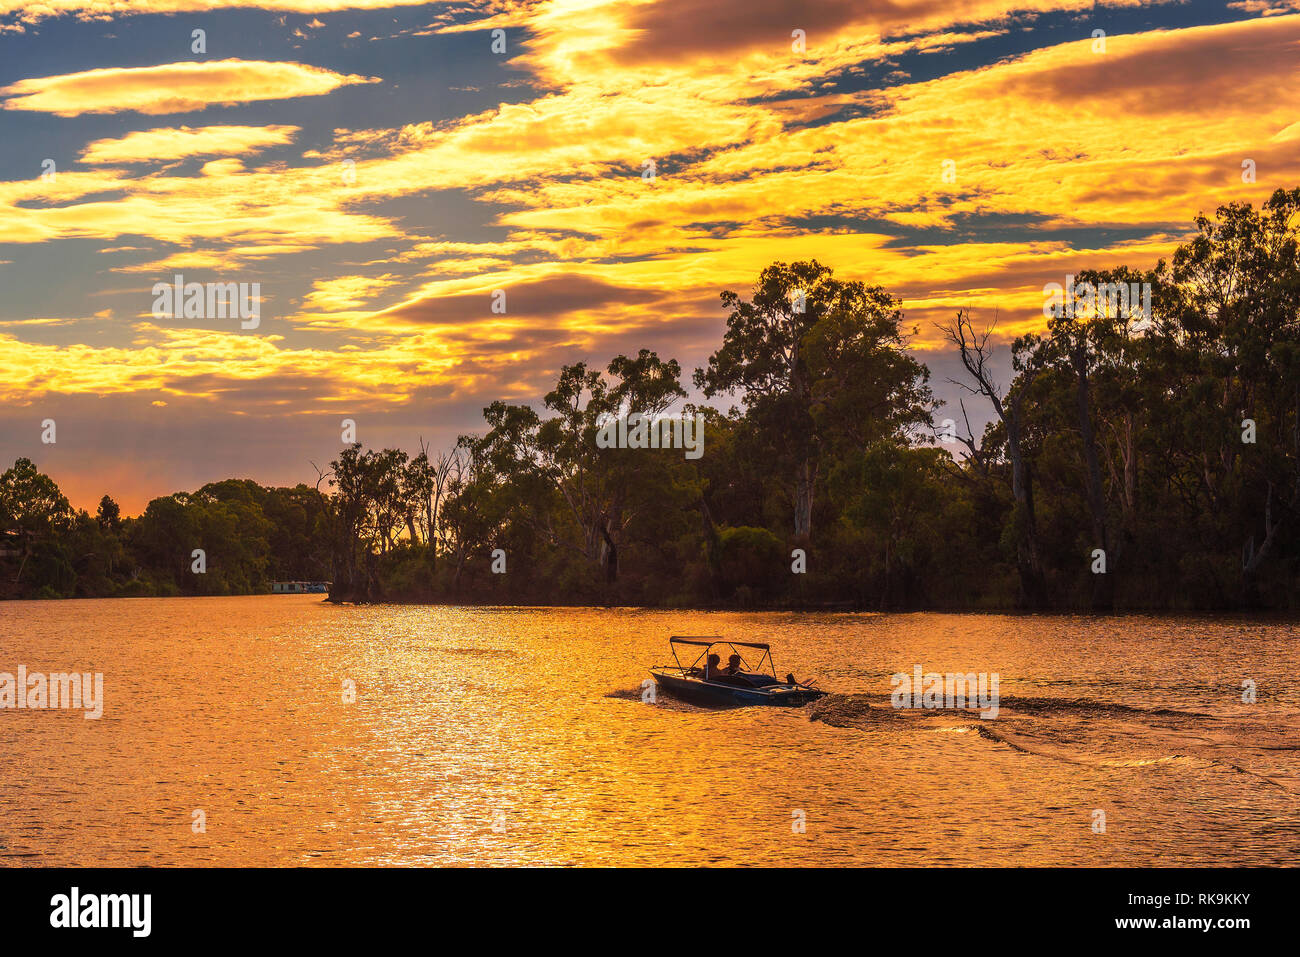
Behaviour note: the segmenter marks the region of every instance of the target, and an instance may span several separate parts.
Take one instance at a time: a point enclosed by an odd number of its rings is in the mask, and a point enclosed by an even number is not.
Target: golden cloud
[[[3,109],[45,112],[67,117],[90,113],[112,113],[130,111],[153,115],[202,110],[209,106],[323,95],[345,85],[381,82],[379,78],[339,74],[324,68],[298,63],[228,59],[217,61],[183,62],[136,68],[107,68],[42,78],[24,79],[0,89]]]
[[[399,278],[391,273],[375,277],[347,276],[315,281],[313,290],[305,300],[303,306],[304,310],[334,313],[359,309],[386,289],[400,282]]]
[[[393,239],[392,254],[317,283],[283,329],[313,341],[312,349],[153,329],[136,348],[154,351],[146,365],[183,373],[165,378],[110,350],[4,343],[18,395],[38,387],[77,391],[150,389],[206,395],[218,379],[286,376],[299,365],[389,402],[433,382],[471,393],[552,371],[557,363],[638,334],[649,344],[717,339],[719,288],[742,290],[772,260],[820,259],[843,274],[902,292],[910,321],[944,317],[959,306],[1002,310],[1008,332],[1041,326],[1042,285],[1086,266],[1146,265],[1169,252],[1194,213],[1234,199],[1258,201],[1275,186],[1300,180],[1295,144],[1300,91],[1278,81],[1300,63],[1300,16],[1274,18],[1111,37],[1101,53],[1085,38],[975,69],[873,91],[805,95],[846,63],[882,47],[878,38],[839,33],[822,56],[793,61],[761,51],[703,73],[689,59],[647,69],[620,66],[615,55],[580,58],[581,36],[541,33],[530,56],[569,77],[544,96],[448,122],[371,132],[342,131],[312,165],[251,169],[232,157],[211,161],[197,175],[125,177],[110,170],[60,174],[58,182],[0,183],[0,231],[13,241],[136,234],[186,247],[142,269],[216,267],[342,241]],[[453,188],[508,208],[492,223],[508,231],[505,242],[464,242],[408,235],[389,217],[362,212],[369,203]],[[1056,231],[1104,227],[1127,229],[1136,239],[1083,243]],[[413,286],[397,306],[365,310],[376,295],[407,281]],[[1013,239],[972,238],[958,229],[1015,223]],[[507,317],[489,314],[489,292],[500,287],[510,296]],[[1259,164],[1259,183],[1243,183],[1239,165],[1247,157]],[[338,162],[354,156],[355,182],[343,180]],[[106,147],[132,156],[132,133]],[[641,176],[646,158],[660,160],[655,179]],[[623,36],[616,26],[606,38],[614,51]],[[352,271],[394,269],[372,279]],[[316,339],[353,336],[330,348]],[[359,143],[383,148],[361,156]]]
[[[273,146],[287,145],[300,130],[298,126],[274,125],[264,127],[227,125],[223,126],[160,128],[133,132],[123,137],[97,140],[87,145],[81,156],[81,162],[89,164],[139,163],[172,160],[195,156],[227,154],[231,155],[253,153]]]
[[[0,16],[11,16],[22,22],[33,23],[49,17],[72,14],[82,19],[107,19],[133,15],[213,11],[231,9],[263,9],[305,14],[352,10],[369,10],[421,5],[428,0],[0,0]]]

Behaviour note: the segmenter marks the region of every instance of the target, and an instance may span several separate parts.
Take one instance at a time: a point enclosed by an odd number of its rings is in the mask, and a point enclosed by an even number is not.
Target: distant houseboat
[[[281,594],[329,593],[330,582],[292,581],[273,581],[272,585],[272,593]]]

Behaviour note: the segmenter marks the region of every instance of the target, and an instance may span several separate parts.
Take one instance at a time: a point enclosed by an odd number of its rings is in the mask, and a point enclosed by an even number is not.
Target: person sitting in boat
[[[706,673],[706,680],[724,684],[747,687],[751,684],[744,675],[742,659],[738,653],[730,656],[727,666],[719,667],[719,655],[709,655]]]
[[[721,670],[719,667],[720,657],[718,654],[709,654],[706,661],[705,676],[705,680],[713,680],[720,674]]]

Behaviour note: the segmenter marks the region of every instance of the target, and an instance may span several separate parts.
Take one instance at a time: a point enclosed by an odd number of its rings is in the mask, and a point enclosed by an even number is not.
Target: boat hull
[[[650,673],[661,688],[675,697],[697,704],[725,707],[759,705],[797,707],[824,696],[823,691],[782,684],[772,685],[761,688],[749,688],[717,682],[706,681],[701,678],[685,676],[661,669],[652,669]]]

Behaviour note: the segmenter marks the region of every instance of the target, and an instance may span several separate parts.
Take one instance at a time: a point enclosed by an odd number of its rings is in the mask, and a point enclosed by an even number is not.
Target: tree
[[[101,499],[95,516],[102,529],[117,531],[121,525],[120,506],[107,494]]]
[[[19,458],[0,478],[0,528],[16,533],[23,558],[14,580],[19,581],[27,561],[37,544],[52,541],[59,532],[68,530],[73,520],[74,513],[68,501],[51,478],[38,471],[31,459]]]
[[[618,355],[607,366],[608,377],[580,363],[563,367],[555,387],[542,402],[555,415],[544,420],[530,408],[497,402],[484,411],[490,429],[482,439],[473,441],[470,448],[476,463],[509,493],[513,520],[527,522],[552,541],[573,548],[601,569],[608,584],[618,579],[620,552],[629,524],[662,493],[672,497],[669,452],[599,447],[596,435],[607,418],[632,412],[655,417],[686,394],[679,384],[680,366],[675,360],[660,360],[656,353],[642,349],[635,358]],[[577,531],[580,540],[572,541],[565,532],[569,527]]]
[[[959,310],[953,323],[941,330],[947,340],[957,347],[962,364],[974,384],[952,381],[968,392],[982,396],[989,402],[1004,431],[1014,506],[1012,520],[1020,587],[1018,603],[1023,607],[1038,608],[1046,603],[1044,575],[1039,547],[1032,478],[1024,438],[1024,403],[1041,368],[1042,354],[1041,340],[1036,336],[1021,337],[1012,344],[1013,367],[1019,376],[1006,394],[994,380],[990,365],[992,354],[989,339],[997,323],[992,323],[981,333],[976,334],[968,311]],[[979,466],[987,449],[976,446],[973,434],[963,440],[969,452],[969,463]]]
[[[1300,190],[1277,190],[1259,211],[1245,203],[1232,203],[1217,210],[1217,220],[1197,216],[1198,235],[1176,252],[1170,273],[1177,293],[1169,305],[1171,324],[1193,359],[1192,393],[1200,393],[1205,385],[1217,420],[1201,433],[1217,447],[1202,450],[1202,473],[1209,495],[1225,492],[1238,475],[1247,488],[1253,514],[1243,515],[1241,578],[1247,592],[1255,590],[1263,565],[1279,551],[1283,532],[1289,523],[1294,528],[1300,508],[1300,243],[1296,234],[1300,212]],[[1236,432],[1240,419],[1251,418],[1272,437],[1243,463],[1244,446]]]
[[[791,502],[795,538],[811,537],[814,499],[822,455],[828,445],[838,440],[860,443],[928,420],[930,404],[924,368],[904,352],[899,301],[879,287],[836,280],[830,269],[812,261],[788,264],[777,261],[763,270],[748,302],[731,290],[721,293],[722,305],[730,310],[723,345],[695,375],[694,382],[708,397],[740,391],[748,415],[772,438],[781,466],[793,475]]]

